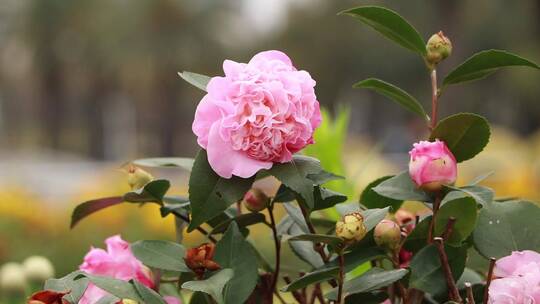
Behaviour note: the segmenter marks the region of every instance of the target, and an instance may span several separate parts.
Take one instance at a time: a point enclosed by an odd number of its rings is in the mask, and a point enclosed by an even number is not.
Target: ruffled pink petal
[[[540,254],[536,252],[528,250],[523,251],[513,251],[511,255],[504,257],[500,259],[496,262],[496,266],[494,270],[494,275],[498,277],[505,277],[513,275],[516,270],[522,266],[530,264],[536,264],[540,265]]]
[[[231,143],[223,140],[220,135],[219,130],[219,126],[220,122],[213,124],[209,133],[207,151],[208,161],[213,170],[220,176],[226,178],[231,178],[233,175],[244,178],[248,178],[254,175],[261,169],[270,169],[272,166],[272,162],[267,162],[256,160],[247,156],[243,152],[234,150],[231,146]]]
[[[270,50],[268,51],[264,51],[257,54],[250,60],[249,64],[256,64],[260,62],[265,62],[271,60],[278,60],[290,66],[292,66],[292,62],[288,56],[284,53],[280,51],[274,50]]]

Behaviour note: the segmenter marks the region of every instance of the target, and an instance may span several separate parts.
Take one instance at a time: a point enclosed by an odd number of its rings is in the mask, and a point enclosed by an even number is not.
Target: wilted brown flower
[[[69,302],[63,299],[63,296],[69,293],[70,292],[59,292],[48,290],[43,290],[45,291],[40,291],[33,294],[28,300],[27,304],[69,304]]]
[[[184,259],[187,266],[189,268],[201,279],[206,270],[213,271],[217,270],[221,268],[213,259],[214,254],[215,250],[215,245],[210,243],[204,243],[198,247],[192,248],[188,250]]]

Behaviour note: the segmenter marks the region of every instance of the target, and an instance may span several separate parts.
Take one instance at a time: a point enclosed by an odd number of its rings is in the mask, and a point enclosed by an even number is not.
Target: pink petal
[[[284,53],[280,51],[274,50],[270,50],[268,51],[264,51],[257,54],[250,60],[249,64],[268,61],[271,60],[278,60],[292,67],[292,63],[289,57]]]

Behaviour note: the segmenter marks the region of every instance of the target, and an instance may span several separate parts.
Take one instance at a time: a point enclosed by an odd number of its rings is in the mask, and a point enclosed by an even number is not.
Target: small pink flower
[[[267,51],[256,54],[247,64],[226,60],[223,64],[225,77],[213,77],[207,85],[207,93],[198,105],[192,127],[199,145],[206,150],[209,164],[220,177],[229,178],[233,175],[245,178],[253,176],[261,169],[270,169],[275,162],[282,163],[290,161],[294,154],[313,142],[313,133],[321,121],[320,109],[314,90],[315,82],[308,72],[296,69],[287,55],[279,51]]]
[[[140,261],[135,258],[130,249],[129,243],[123,240],[117,235],[108,238],[105,242],[107,246],[107,250],[96,248],[92,248],[84,258],[84,262],[78,269],[90,274],[105,276],[127,281],[132,279],[136,279],[141,283],[151,288],[154,286],[151,273]],[[92,284],[89,285],[79,303],[80,304],[93,304],[108,293]]]
[[[443,184],[452,184],[456,181],[457,173],[457,164],[455,158],[443,141],[435,140],[434,142],[422,141],[414,144],[414,148],[409,152],[410,156],[409,171],[410,176],[417,186],[432,191],[439,190]]]
[[[494,275],[498,277],[506,277],[518,274],[527,268],[532,267],[536,265],[540,266],[540,254],[536,252],[528,250],[523,251],[513,251],[511,255],[504,257],[500,259],[496,262],[496,266],[494,270]]]

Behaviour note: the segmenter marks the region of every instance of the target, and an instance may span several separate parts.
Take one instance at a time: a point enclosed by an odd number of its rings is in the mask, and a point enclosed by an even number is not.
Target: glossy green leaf
[[[420,201],[425,202],[430,201],[430,197],[426,193],[419,189],[417,187],[411,179],[409,175],[408,171],[403,171],[395,176],[386,180],[382,182],[372,189],[381,196],[397,200],[403,200]]]
[[[487,187],[479,186],[471,186],[459,187],[447,186],[448,188],[454,190],[447,194],[441,203],[443,205],[448,201],[458,197],[469,196],[473,198],[479,205],[485,206],[491,203],[494,198],[494,194],[493,190]]]
[[[84,293],[88,285],[88,279],[84,278],[76,280],[73,280],[83,272],[80,271],[75,271],[59,279],[48,279],[45,283],[44,290],[50,290],[58,292],[70,292],[62,298],[67,301],[71,304],[77,304]]]
[[[345,296],[360,293],[372,291],[385,287],[403,278],[409,271],[405,269],[391,270],[383,270],[379,268],[373,268],[364,274],[351,280],[345,282],[343,286],[343,292]],[[336,300],[337,296],[337,288],[334,288],[325,295],[329,300]]]
[[[413,258],[410,263],[411,275],[409,279],[409,286],[434,295],[445,293],[447,289],[446,281],[443,269],[442,268],[437,248],[433,244],[425,247],[413,256]],[[445,250],[447,254],[450,267],[455,280],[459,279],[464,271],[467,254],[467,250],[466,246],[460,247],[445,246]]]
[[[402,17],[395,12],[386,8],[375,6],[362,6],[359,7],[343,11],[339,14],[349,15],[373,28],[387,38],[397,43],[403,47],[424,56],[426,55],[426,45],[422,38],[416,29]]]
[[[131,299],[137,301],[143,302],[143,300],[139,294],[135,287],[132,283],[126,281],[103,276],[93,275],[87,273],[83,273],[78,275],[75,279],[81,279],[85,277],[91,282],[98,287],[108,292],[109,293],[122,299]]]
[[[193,281],[189,281],[182,284],[182,288],[197,292],[203,292],[210,295],[218,304],[229,303],[224,301],[223,290],[225,286],[234,276],[234,270],[226,268],[228,269],[223,269],[218,272],[214,274],[209,278],[205,280]]]
[[[337,180],[343,180],[344,178],[343,176],[337,175],[333,173],[325,171],[326,170],[322,170],[318,173],[308,174],[306,177],[314,182],[314,184],[318,185],[322,185],[329,182]]]
[[[206,88],[211,78],[211,77],[204,75],[196,73],[185,71],[183,72],[178,72],[178,75],[183,79],[192,85],[206,92]]]
[[[146,167],[179,167],[184,169],[188,171],[191,171],[193,165],[194,159],[190,158],[174,157],[161,157],[157,158],[150,158],[140,159],[133,161],[133,164]]]
[[[379,79],[371,78],[359,82],[352,86],[355,88],[363,88],[372,90],[378,93],[387,97],[393,101],[400,105],[409,111],[418,115],[423,119],[427,119],[428,117],[424,109],[420,103],[411,95],[405,91],[400,88],[396,86],[386,82]]]
[[[333,267],[325,268],[321,269],[308,273],[297,279],[285,286],[281,289],[283,292],[287,292],[294,291],[299,289],[304,288],[310,285],[327,281],[331,279],[335,279],[339,273],[339,267],[335,266]]]
[[[165,195],[170,187],[170,181],[162,179],[156,179],[158,180],[153,180],[146,184],[143,188],[126,193],[123,197],[124,201],[128,202],[141,203],[153,202],[161,204]]]
[[[167,304],[159,294],[153,290],[135,280],[131,280],[130,283],[134,286],[136,290],[139,294],[142,300],[142,303],[149,304]]]
[[[393,212],[397,211],[403,202],[403,200],[396,200],[382,196],[372,189],[377,186],[383,182],[393,177],[394,176],[385,176],[375,180],[366,186],[360,196],[360,204],[370,209],[375,208],[380,208],[391,207]]]
[[[475,54],[469,58],[446,76],[443,81],[443,87],[449,85],[477,80],[484,78],[492,74],[502,67],[518,66],[531,67],[539,70],[540,68],[537,64],[517,55],[501,50],[487,50]]]
[[[319,186],[314,186],[314,204],[313,211],[317,210],[321,210],[333,207],[337,204],[345,202],[347,200],[347,196],[341,193]]]
[[[479,253],[487,258],[491,257],[500,258],[504,256],[510,255],[512,251],[518,251],[527,250],[540,251],[540,239],[537,234],[540,230],[540,207],[533,203],[525,201],[508,201],[504,202],[495,202],[481,209],[478,219],[478,223],[473,234],[473,238],[475,246]]]
[[[185,272],[190,272],[183,259],[185,256],[185,248],[180,244],[167,241],[157,240],[143,240],[131,244],[131,250],[137,259],[149,267],[172,271]]]
[[[296,256],[302,260],[315,268],[321,267],[324,263],[322,259],[318,253],[314,249],[313,243],[310,241],[296,241],[288,243],[292,251]],[[309,231],[305,225],[305,221],[302,227],[295,221],[291,215],[286,215],[278,225],[277,230],[279,236],[288,235],[294,236],[307,233]]]
[[[223,237],[216,245],[216,249],[214,259],[221,267],[233,269],[235,275],[227,284],[223,293],[225,303],[243,303],[249,296],[257,284],[258,274],[258,263],[256,255],[252,252],[252,247],[244,238],[235,222],[232,222]]]
[[[81,220],[90,215],[96,212],[111,206],[117,205],[124,202],[123,197],[118,196],[112,197],[103,198],[87,201],[78,205],[73,211],[72,214],[70,228],[72,228]]]
[[[338,248],[342,246],[343,245],[343,241],[342,239],[335,236],[319,234],[304,234],[300,235],[294,236],[288,239],[289,242],[300,241],[310,241],[314,243],[322,243],[327,244],[333,247],[334,248]]]
[[[265,218],[264,214],[256,212],[258,213],[248,213],[242,214],[224,221],[214,227],[210,232],[210,234],[217,234],[225,232],[233,220],[240,227],[245,227],[256,224],[265,222]]]
[[[306,221],[302,213],[301,209],[293,204],[289,203],[284,203],[283,206],[287,212],[289,216],[300,229],[305,233],[309,233],[309,229],[307,225]]]
[[[368,209],[361,212],[364,218],[364,224],[366,228],[367,232],[373,229],[376,225],[386,217],[389,211],[389,207],[385,207],[387,208],[373,209]]]
[[[123,300],[115,296],[108,294],[110,295],[106,295],[99,299],[95,304],[116,304],[120,301]]]
[[[484,279],[480,274],[473,270],[469,268],[465,268],[463,273],[457,283],[458,288],[461,289],[465,288],[465,283],[467,282],[472,284],[472,285],[484,283]]]
[[[450,201],[442,206],[437,213],[435,225],[435,236],[441,236],[445,230],[448,220],[452,217],[456,219],[451,235],[445,242],[451,245],[458,246],[469,237],[468,236],[474,231],[477,218],[477,205],[473,198],[467,197],[463,197]]]
[[[193,230],[205,222],[217,216],[224,211],[231,205],[239,201],[250,188],[255,178],[244,179],[237,177],[233,177],[229,179],[222,178],[213,171],[208,162],[207,155],[205,150],[201,150],[197,155],[194,163],[189,182],[189,199],[191,203],[192,219],[188,227],[189,232]]]
[[[272,168],[268,170],[269,174],[275,177],[286,186],[300,195],[306,205],[311,210],[314,206],[314,197],[313,192],[314,182],[306,176],[321,172],[320,162],[315,158],[299,155],[295,155],[291,162],[280,164],[274,164]]]
[[[489,141],[490,135],[490,128],[486,119],[478,115],[470,113],[460,113],[448,117],[440,121],[430,136],[430,140],[438,139],[445,142],[448,147],[455,157],[458,163],[472,158],[483,150]]]

